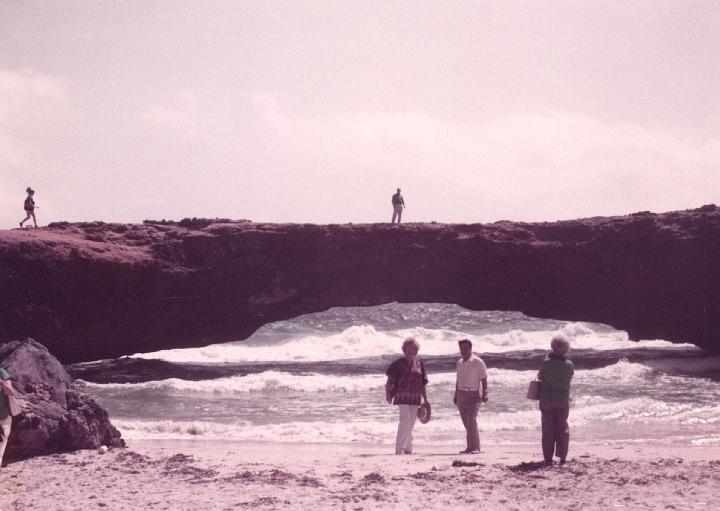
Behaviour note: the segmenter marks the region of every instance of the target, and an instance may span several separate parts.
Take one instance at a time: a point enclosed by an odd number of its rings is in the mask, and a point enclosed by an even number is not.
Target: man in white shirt
[[[459,453],[464,454],[476,454],[480,452],[480,444],[477,417],[481,401],[486,403],[488,399],[487,380],[487,368],[483,361],[472,353],[472,342],[467,339],[463,339],[458,342],[462,358],[457,363],[457,374],[455,395],[453,401],[458,409],[467,433],[467,448]]]

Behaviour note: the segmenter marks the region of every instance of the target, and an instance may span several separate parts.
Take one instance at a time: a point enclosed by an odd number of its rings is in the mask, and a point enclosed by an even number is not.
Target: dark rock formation
[[[720,212],[714,205],[694,210],[657,214],[644,212],[626,216],[545,223],[498,223],[469,225],[416,224],[392,225],[283,225],[204,220],[126,225],[95,223],[74,224],[60,223],[43,229],[0,231],[0,341],[30,335],[40,340],[64,362],[90,360],[164,348],[177,348],[245,338],[264,323],[339,306],[375,305],[390,302],[446,302],[477,310],[516,310],[532,316],[606,323],[627,331],[632,339],[658,338],[694,343],[707,350],[720,351]]]
[[[51,401],[63,408],[67,406],[66,394],[72,383],[72,379],[58,360],[48,352],[46,348],[32,339],[0,345],[0,366],[11,370],[13,384],[19,389],[31,389],[27,392],[43,395],[47,401]]]
[[[71,390],[67,392],[67,412],[60,420],[60,429],[65,439],[65,448],[74,449],[97,448],[103,445],[114,447],[123,447],[125,442],[120,439],[120,434],[110,423],[107,412],[102,408],[91,398],[79,392]]]
[[[102,445],[122,447],[124,443],[119,432],[109,423],[108,414],[94,400],[69,388],[72,380],[57,359],[50,355],[45,347],[31,339],[16,341],[0,345],[0,367],[4,367],[11,375],[18,399],[24,400],[23,413],[13,418],[12,430],[4,459],[27,457],[52,452],[98,447]]]

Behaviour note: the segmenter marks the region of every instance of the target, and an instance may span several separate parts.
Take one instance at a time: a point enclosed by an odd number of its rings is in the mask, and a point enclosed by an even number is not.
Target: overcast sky
[[[401,186],[407,205],[405,221],[486,222],[503,219],[535,221],[692,208],[720,200],[720,1],[428,1],[152,1],[60,1],[0,0],[0,228],[14,227],[22,217],[25,186],[35,187],[40,224],[61,220],[125,222],[203,216],[278,222],[384,222],[391,217],[390,195]]]

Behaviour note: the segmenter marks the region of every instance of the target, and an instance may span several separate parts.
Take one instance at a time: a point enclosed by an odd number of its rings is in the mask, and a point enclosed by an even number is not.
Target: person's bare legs
[[[2,460],[11,430],[12,421],[12,417],[9,416],[4,419],[0,419],[0,426],[3,430],[3,437],[0,441],[0,465]]]
[[[21,221],[20,222],[20,228],[23,228],[23,224],[28,220],[32,218],[34,219],[34,213],[29,211],[26,211],[26,218]]]

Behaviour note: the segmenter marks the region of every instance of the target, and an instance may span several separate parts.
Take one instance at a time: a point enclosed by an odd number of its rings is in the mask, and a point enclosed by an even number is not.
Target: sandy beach
[[[52,455],[13,463],[0,471],[0,507],[1,511],[102,509],[122,510],[346,509],[351,510],[395,509],[546,509],[567,510],[590,509],[711,509],[720,486],[720,448],[703,446],[675,448],[648,444],[622,445],[574,445],[567,465],[542,466],[538,446],[485,446],[481,455],[458,455],[453,447],[419,447],[417,454],[404,456],[389,455],[390,447],[373,445],[259,443],[249,444],[182,440],[157,442],[131,441],[127,449],[115,449],[103,454],[92,450]]]

